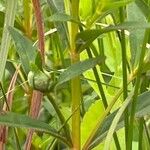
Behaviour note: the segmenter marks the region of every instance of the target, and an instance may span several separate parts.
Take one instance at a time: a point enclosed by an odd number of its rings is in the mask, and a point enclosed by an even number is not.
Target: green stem
[[[59,120],[60,120],[62,125],[64,125],[63,128],[67,138],[70,143],[70,146],[72,144],[71,140],[69,127],[65,120],[65,119],[58,106],[55,101],[50,94],[47,94],[47,96],[55,110],[59,118]]]
[[[96,120],[98,120],[96,125],[91,132],[91,133],[88,138],[86,142],[83,147],[83,150],[87,150],[91,142],[96,134],[96,133],[101,126],[103,122],[106,117],[110,112],[112,108],[122,93],[123,92],[123,88],[121,88],[121,90],[120,88],[114,97],[111,102],[106,109],[103,115],[101,116],[99,116],[101,117]],[[133,81],[135,79],[136,71],[135,74],[131,75],[132,76],[128,79],[128,83],[127,84],[131,83],[131,81]]]
[[[98,120],[96,125],[91,132],[86,142],[83,147],[83,150],[87,150],[90,144],[97,132],[100,127],[101,129],[101,126],[103,122],[106,117],[110,112],[112,108],[122,93],[123,91],[123,89],[121,88],[114,97],[113,99],[106,109],[102,116],[99,116],[101,117],[96,120]]]
[[[98,86],[99,92],[100,92],[102,101],[105,109],[107,109],[108,105],[106,97],[104,91],[101,81],[99,77],[98,72],[96,67],[94,67],[93,70],[94,75]],[[116,133],[113,134],[115,135],[113,135],[116,147],[117,150],[120,150],[121,149],[118,138]],[[92,54],[89,48],[87,48],[87,51],[89,58],[92,58]]]
[[[122,58],[122,62],[123,78],[123,97],[124,101],[126,99],[128,95],[127,82],[127,62],[126,47],[125,32],[123,29],[121,32],[121,42]],[[128,108],[126,108],[125,113],[125,142],[127,147],[128,132],[129,120],[128,115],[129,117]],[[120,8],[120,19],[121,23],[123,23],[125,19],[125,14],[124,12],[125,8]]]
[[[143,43],[141,51],[139,63],[138,68],[136,81],[135,86],[133,98],[131,109],[131,115],[129,125],[130,125],[129,128],[128,137],[127,146],[127,150],[131,150],[132,148],[133,131],[134,118],[135,114],[137,100],[139,88],[140,86],[140,79],[142,71],[143,66],[143,62],[146,50],[146,45],[149,37],[150,31],[149,29],[146,29]]]
[[[104,107],[106,109],[108,106],[107,100],[105,95],[104,90],[99,77],[98,72],[95,66],[93,69],[93,72],[96,79],[99,90],[99,92],[100,92]],[[87,51],[89,58],[92,58],[92,55],[90,50],[88,47]]]
[[[71,80],[71,85],[72,107],[72,112],[75,112],[72,117],[72,135],[73,149],[78,150],[80,150],[80,110],[81,94],[81,90],[80,77],[78,76]],[[71,63],[74,64],[78,62],[80,60],[79,55],[76,51],[75,46],[75,39],[76,35],[78,32],[78,25],[74,23],[71,23],[70,30],[70,47],[71,59]],[[72,0],[71,3],[71,14],[73,18],[78,19],[79,5],[79,0]],[[76,113],[75,111],[76,109]]]
[[[143,139],[143,132],[144,122],[144,118],[140,118],[139,123],[139,137],[138,146],[138,150],[142,150],[143,149],[142,145],[143,141],[142,143]]]
[[[147,137],[148,143],[150,143],[150,142],[149,129],[146,124],[146,121],[144,119],[144,124],[143,122],[145,132]]]
[[[78,110],[73,114],[72,119],[72,137],[73,145],[74,149],[80,150],[80,109],[79,105],[80,107],[81,98],[81,94],[80,79],[79,77],[75,77],[77,78],[72,79],[71,83],[72,95],[72,112],[74,112],[78,107]]]

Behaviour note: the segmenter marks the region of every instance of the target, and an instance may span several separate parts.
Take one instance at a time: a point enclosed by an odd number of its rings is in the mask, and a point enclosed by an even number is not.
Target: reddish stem
[[[7,102],[8,106],[7,106],[5,102],[3,106],[3,111],[1,113],[8,111],[12,111],[11,110],[13,99],[14,91],[11,89],[14,89],[16,82],[18,74],[18,72],[20,67],[19,65],[16,69],[16,70],[13,76],[9,85],[9,87],[7,91],[7,96],[6,94]],[[4,126],[0,126],[0,150],[4,150],[5,149],[5,145],[7,138],[8,131],[8,127]],[[9,109],[8,107],[9,106]]]
[[[45,51],[44,42],[44,25],[42,20],[41,9],[39,0],[32,0],[34,10],[35,14],[36,24],[37,28],[37,32],[39,44],[39,48],[42,60],[43,65],[45,63],[44,56]],[[30,116],[33,118],[37,118],[40,110],[41,102],[43,98],[43,93],[42,93],[39,91],[34,90],[32,95],[30,111]],[[25,150],[30,150],[31,146],[32,138],[34,131],[35,130],[29,130],[27,137],[25,146]]]
[[[41,55],[41,57],[44,65],[45,60],[44,62],[44,59],[45,48],[44,45],[44,24],[42,19],[41,10],[40,4],[39,0],[32,0],[34,10],[35,14],[36,24],[37,28],[37,32],[39,44],[39,48]]]

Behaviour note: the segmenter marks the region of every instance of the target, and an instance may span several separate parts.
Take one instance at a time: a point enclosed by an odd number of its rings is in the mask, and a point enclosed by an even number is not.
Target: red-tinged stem
[[[15,87],[15,86],[18,74],[18,72],[20,67],[19,65],[16,69],[16,71],[13,76],[9,85],[9,87],[7,91],[6,99],[5,100],[7,101],[7,105],[6,102],[3,107],[3,112],[7,111],[11,111],[12,104],[13,100],[14,91],[11,90]],[[7,138],[8,131],[8,127],[4,126],[0,126],[0,150],[4,150],[5,149],[5,145]]]
[[[30,114],[29,115],[33,118],[37,118],[39,113],[40,108],[42,99],[43,97],[43,93],[42,93],[39,91],[34,90],[32,96],[30,110]],[[34,130],[29,130],[27,137],[25,146],[25,150],[30,150],[31,145],[32,141],[32,137],[34,132]]]
[[[38,39],[39,43],[37,44],[39,44],[39,48],[42,60],[43,65],[45,63],[44,56],[45,47],[44,46],[44,25],[42,20],[41,9],[39,0],[32,0],[33,7],[34,9],[36,22],[37,30]],[[33,118],[37,118],[40,110],[41,102],[43,98],[43,93],[39,92],[41,91],[34,90],[32,95],[30,111],[30,116]],[[30,150],[32,138],[32,136],[34,132],[34,130],[30,130],[28,133],[25,146],[25,150]]]
[[[32,0],[34,10],[35,14],[36,21],[37,31],[38,38],[39,44],[39,48],[41,55],[41,57],[44,65],[45,60],[44,62],[44,59],[45,48],[44,45],[44,24],[42,20],[41,9],[39,0]]]

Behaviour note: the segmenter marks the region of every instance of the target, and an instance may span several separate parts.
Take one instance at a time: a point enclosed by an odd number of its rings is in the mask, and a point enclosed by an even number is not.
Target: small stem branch
[[[65,119],[62,113],[59,108],[59,107],[53,98],[50,94],[47,94],[47,96],[51,103],[57,114],[60,121],[63,126],[64,124],[63,128],[66,135],[66,137],[68,141],[70,144],[71,146],[72,143],[70,135],[70,131],[68,123],[66,123]]]
[[[123,97],[124,101],[126,99],[128,95],[127,82],[127,60],[126,49],[126,45],[125,32],[123,29],[121,32],[121,42],[122,58],[122,62],[123,78]],[[129,115],[128,108],[126,108],[125,113],[125,139],[126,147],[127,147],[128,131],[129,121],[129,117],[128,117]],[[125,14],[124,12],[125,8],[120,8],[120,19],[121,23],[123,23],[125,19]]]

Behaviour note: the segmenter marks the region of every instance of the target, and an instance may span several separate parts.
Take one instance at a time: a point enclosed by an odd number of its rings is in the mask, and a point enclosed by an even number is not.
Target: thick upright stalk
[[[81,89],[80,80],[79,76],[77,77],[76,77],[71,80],[71,84],[72,100],[72,113],[74,113],[72,117],[72,134],[73,150],[80,150],[80,111],[81,93]],[[78,32],[78,25],[74,23],[71,23],[70,30],[70,45],[71,63],[73,64],[79,61],[79,55],[76,50],[75,47],[75,39],[76,35]],[[79,4],[79,0],[72,0],[71,3],[71,15],[76,19],[78,19]]]

